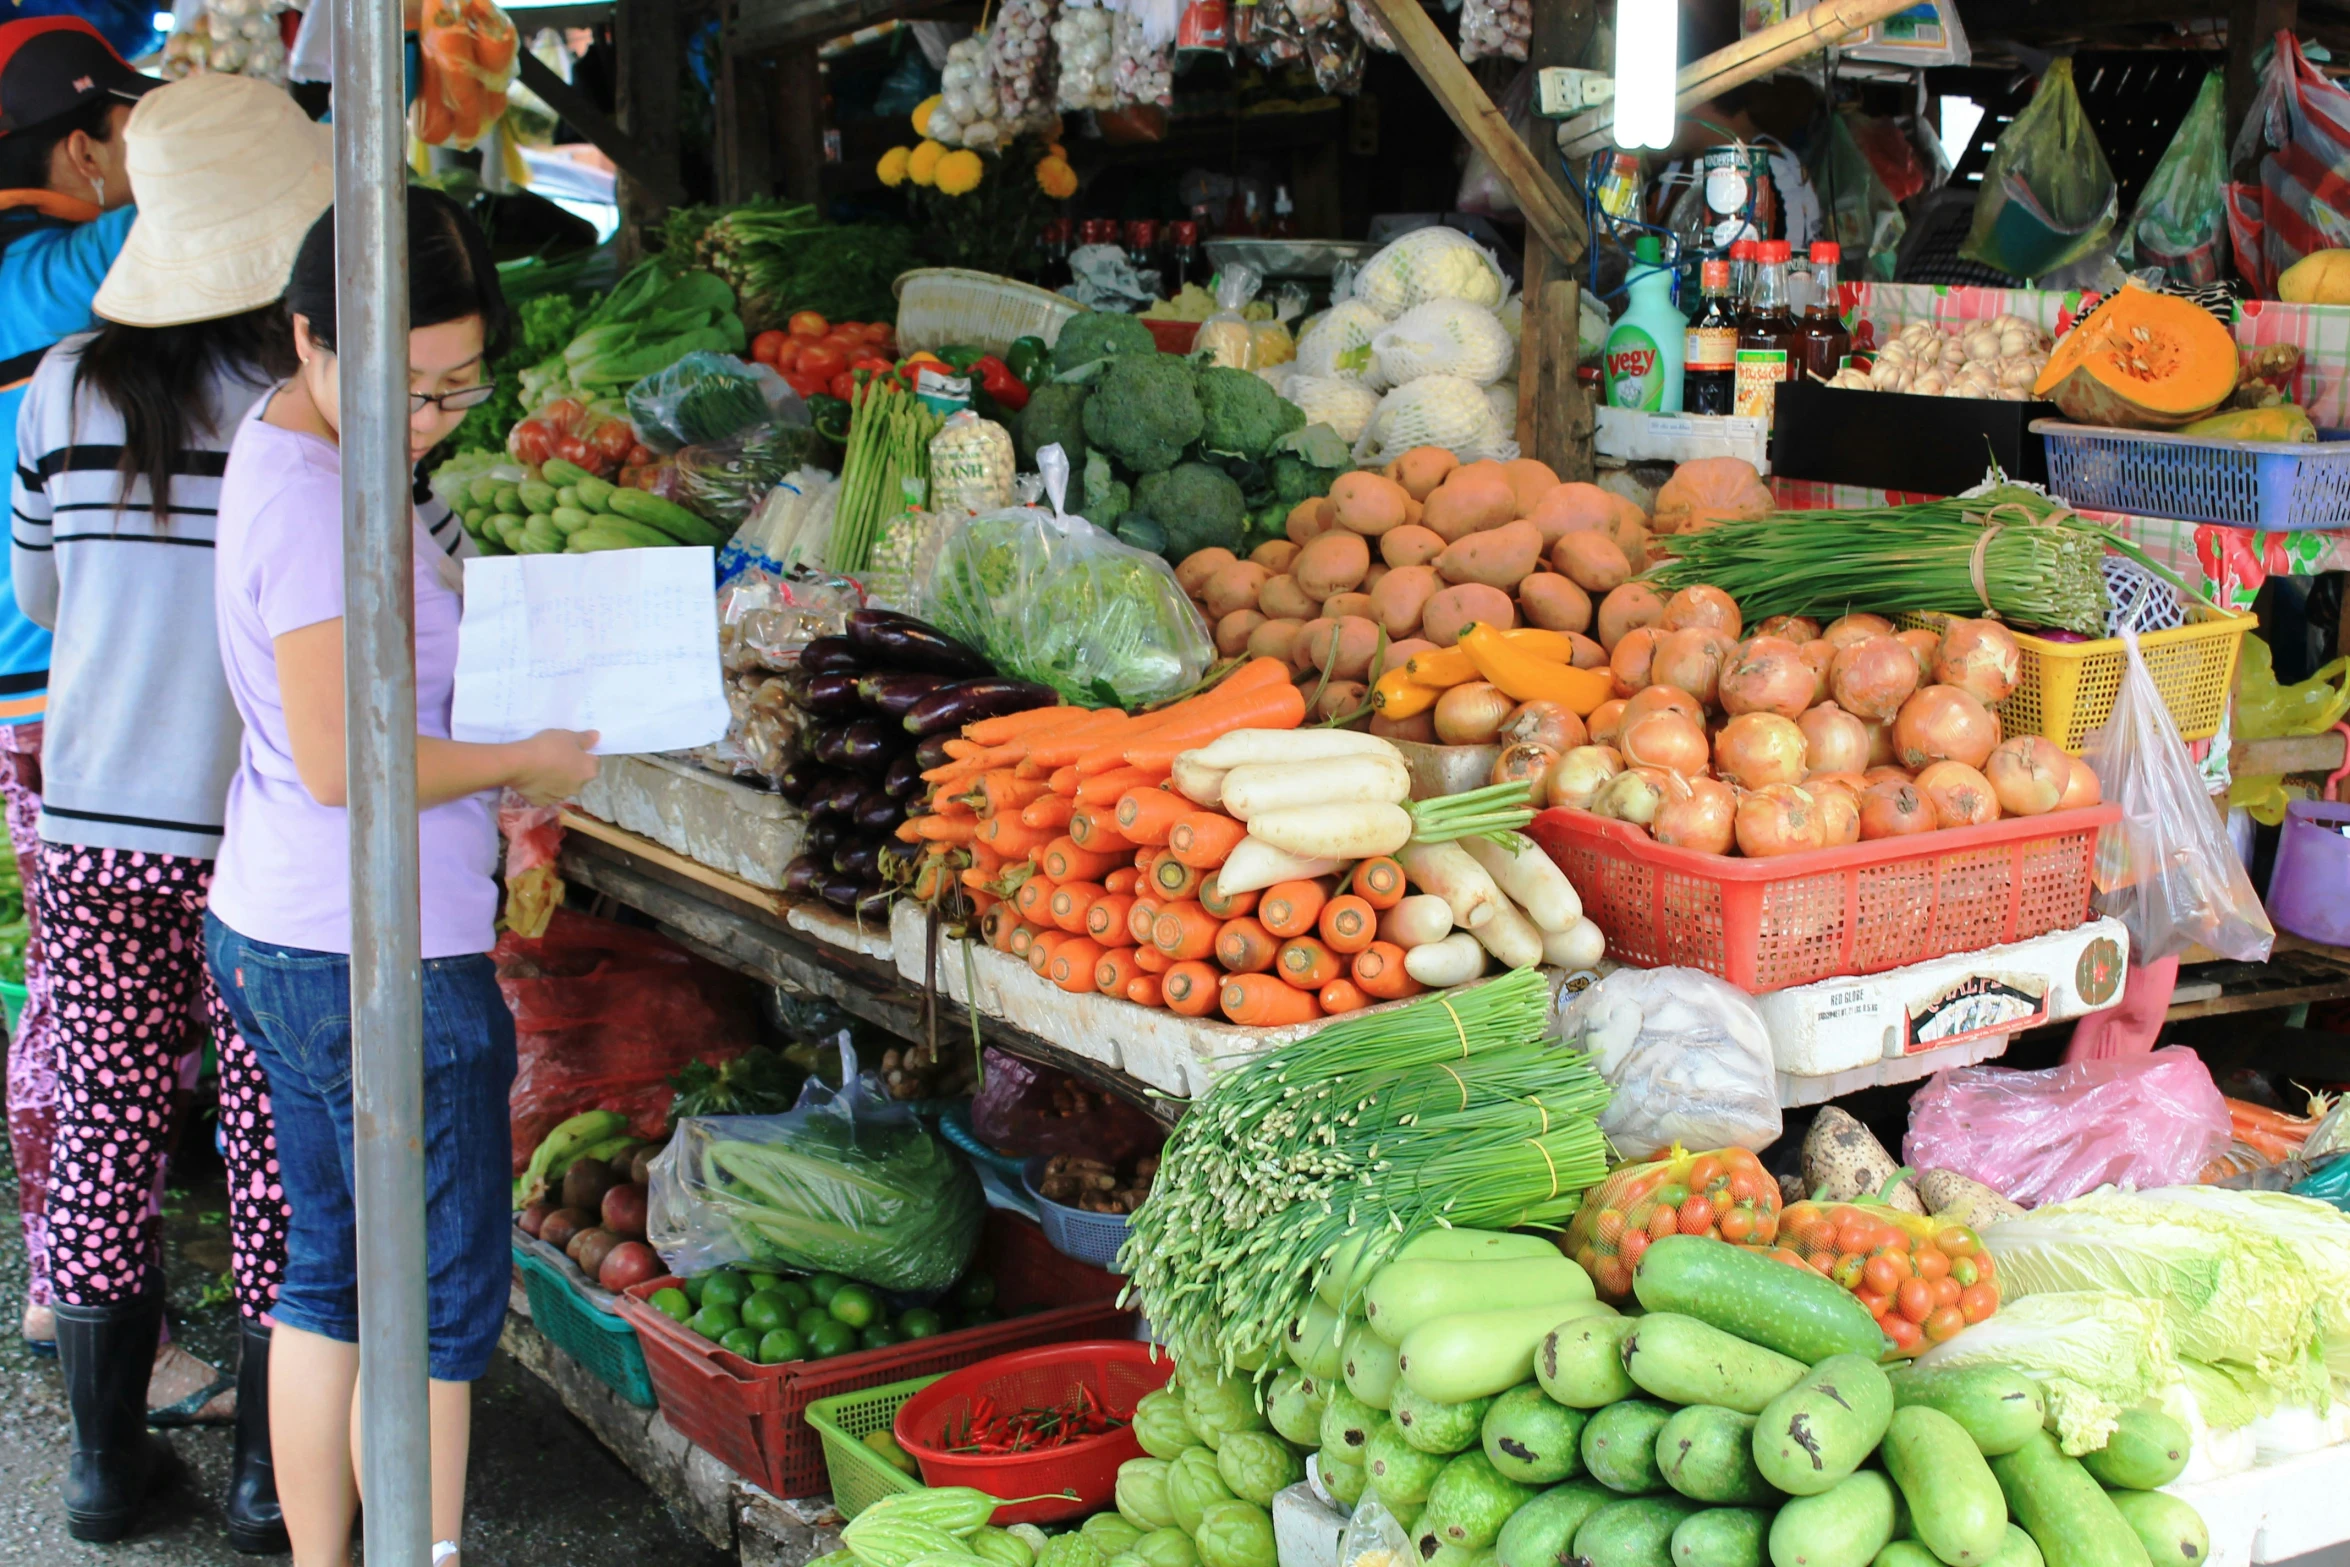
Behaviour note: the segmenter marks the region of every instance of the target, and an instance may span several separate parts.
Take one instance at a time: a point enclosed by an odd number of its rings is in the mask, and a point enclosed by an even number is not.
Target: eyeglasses
[[[490,400],[498,389],[495,381],[485,381],[475,385],[440,393],[409,393],[409,407],[412,415],[423,413],[428,406],[435,406],[447,412],[462,412],[479,406]]]

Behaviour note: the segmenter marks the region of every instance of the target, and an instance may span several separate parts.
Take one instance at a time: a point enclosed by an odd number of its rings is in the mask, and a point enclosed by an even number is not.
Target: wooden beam
[[[657,0],[619,0],[615,11],[616,111],[647,172],[642,176],[623,163],[619,190],[624,258],[642,254],[646,232],[685,197],[679,159],[678,114],[683,24],[674,6]]]
[[[1464,136],[1492,162],[1516,199],[1531,235],[1568,268],[1581,260],[1589,242],[1581,209],[1569,199],[1543,163],[1530,152],[1417,0],[1364,0],[1381,19],[1399,50]]]
[[[2307,774],[2330,774],[2343,766],[2345,758],[2345,740],[2340,733],[2329,731],[2317,735],[2235,740],[2230,750],[2229,766],[2232,777]]]
[[[823,75],[819,68],[816,43],[810,41],[785,49],[777,58],[774,88],[776,121],[775,132],[779,153],[777,180],[781,193],[791,201],[820,202],[824,164]]]
[[[1547,463],[1562,479],[1588,481],[1593,475],[1592,414],[1578,382],[1580,304],[1575,265],[1554,259],[1547,246],[1529,245],[1524,256],[1516,436],[1524,453]],[[1576,65],[1582,61],[1596,22],[1593,0],[1535,0],[1528,69]]]
[[[745,54],[733,46],[740,0],[725,0],[722,9],[722,46],[718,70],[715,119],[718,192],[720,201],[734,205],[769,194],[773,187],[772,159],[774,140],[768,99],[774,78],[773,61],[767,56]]]
[[[1815,53],[1878,21],[1909,8],[1915,0],[1825,0],[1808,11],[1756,33],[1683,67],[1677,77],[1677,106],[1682,112],[1710,100],[1728,89]],[[1612,144],[1614,108],[1605,106],[1567,121],[1559,133],[1560,146],[1569,159],[1579,159]]]
[[[681,198],[672,175],[578,89],[564,81],[526,49],[516,52],[520,81],[624,171],[640,183],[665,190],[664,200],[673,203]]]

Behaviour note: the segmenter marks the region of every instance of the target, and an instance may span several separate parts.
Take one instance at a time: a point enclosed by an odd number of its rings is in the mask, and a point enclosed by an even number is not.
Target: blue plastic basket
[[[512,1251],[522,1271],[534,1326],[557,1347],[576,1360],[628,1402],[649,1409],[658,1404],[636,1329],[622,1315],[600,1309],[582,1294],[566,1273],[548,1262],[517,1232]]]
[[[1048,1244],[1064,1255],[1117,1273],[1117,1257],[1126,1237],[1129,1219],[1126,1215],[1101,1214],[1065,1206],[1042,1197],[1037,1188],[1049,1160],[1040,1156],[1028,1160],[1021,1170],[1022,1187],[1038,1209],[1039,1222]]]
[[[2282,532],[2350,528],[2350,431],[2324,430],[2318,443],[2231,442],[2167,433],[2079,425],[2057,420],[2034,420],[2029,428],[2044,438],[2051,493],[2075,507]]]
[[[993,1170],[1010,1182],[1017,1182],[1022,1178],[1023,1160],[1001,1153],[980,1140],[970,1126],[968,1101],[963,1101],[941,1111],[938,1117],[938,1135],[976,1163]]]

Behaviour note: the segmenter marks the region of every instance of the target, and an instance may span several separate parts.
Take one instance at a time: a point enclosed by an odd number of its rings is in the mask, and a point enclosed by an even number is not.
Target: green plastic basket
[[[939,1380],[939,1376],[925,1376],[810,1402],[805,1413],[806,1422],[819,1433],[835,1506],[845,1518],[852,1518],[886,1495],[922,1489],[920,1480],[893,1467],[863,1443],[862,1438],[871,1432],[891,1430],[896,1413],[915,1393]]]
[[[636,1329],[621,1315],[601,1310],[581,1295],[570,1279],[519,1241],[512,1250],[521,1268],[533,1322],[538,1331],[630,1403],[649,1409],[658,1405]]]

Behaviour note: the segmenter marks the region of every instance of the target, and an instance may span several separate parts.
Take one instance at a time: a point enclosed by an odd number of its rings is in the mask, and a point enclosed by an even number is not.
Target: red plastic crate
[[[1561,866],[1607,940],[1608,956],[1633,966],[1693,966],[1756,994],[1839,976],[1869,974],[2071,928],[2088,919],[2096,845],[2101,829],[2121,819],[2118,805],[2104,805],[1764,860],[1720,856],[1660,845],[1636,826],[1561,807],[1545,810],[1526,830]]]
[[[682,1435],[779,1497],[819,1495],[827,1485],[821,1437],[804,1419],[806,1407],[818,1399],[959,1369],[1005,1352],[1079,1340],[1129,1336],[1136,1316],[1115,1306],[1121,1280],[1051,1250],[1035,1223],[991,1209],[977,1259],[997,1279],[998,1308],[1010,1313],[1041,1304],[1049,1309],[878,1350],[764,1367],[734,1355],[648,1304],[651,1293],[682,1281],[669,1276],[632,1287],[620,1300],[621,1310],[635,1326],[662,1415]]]

